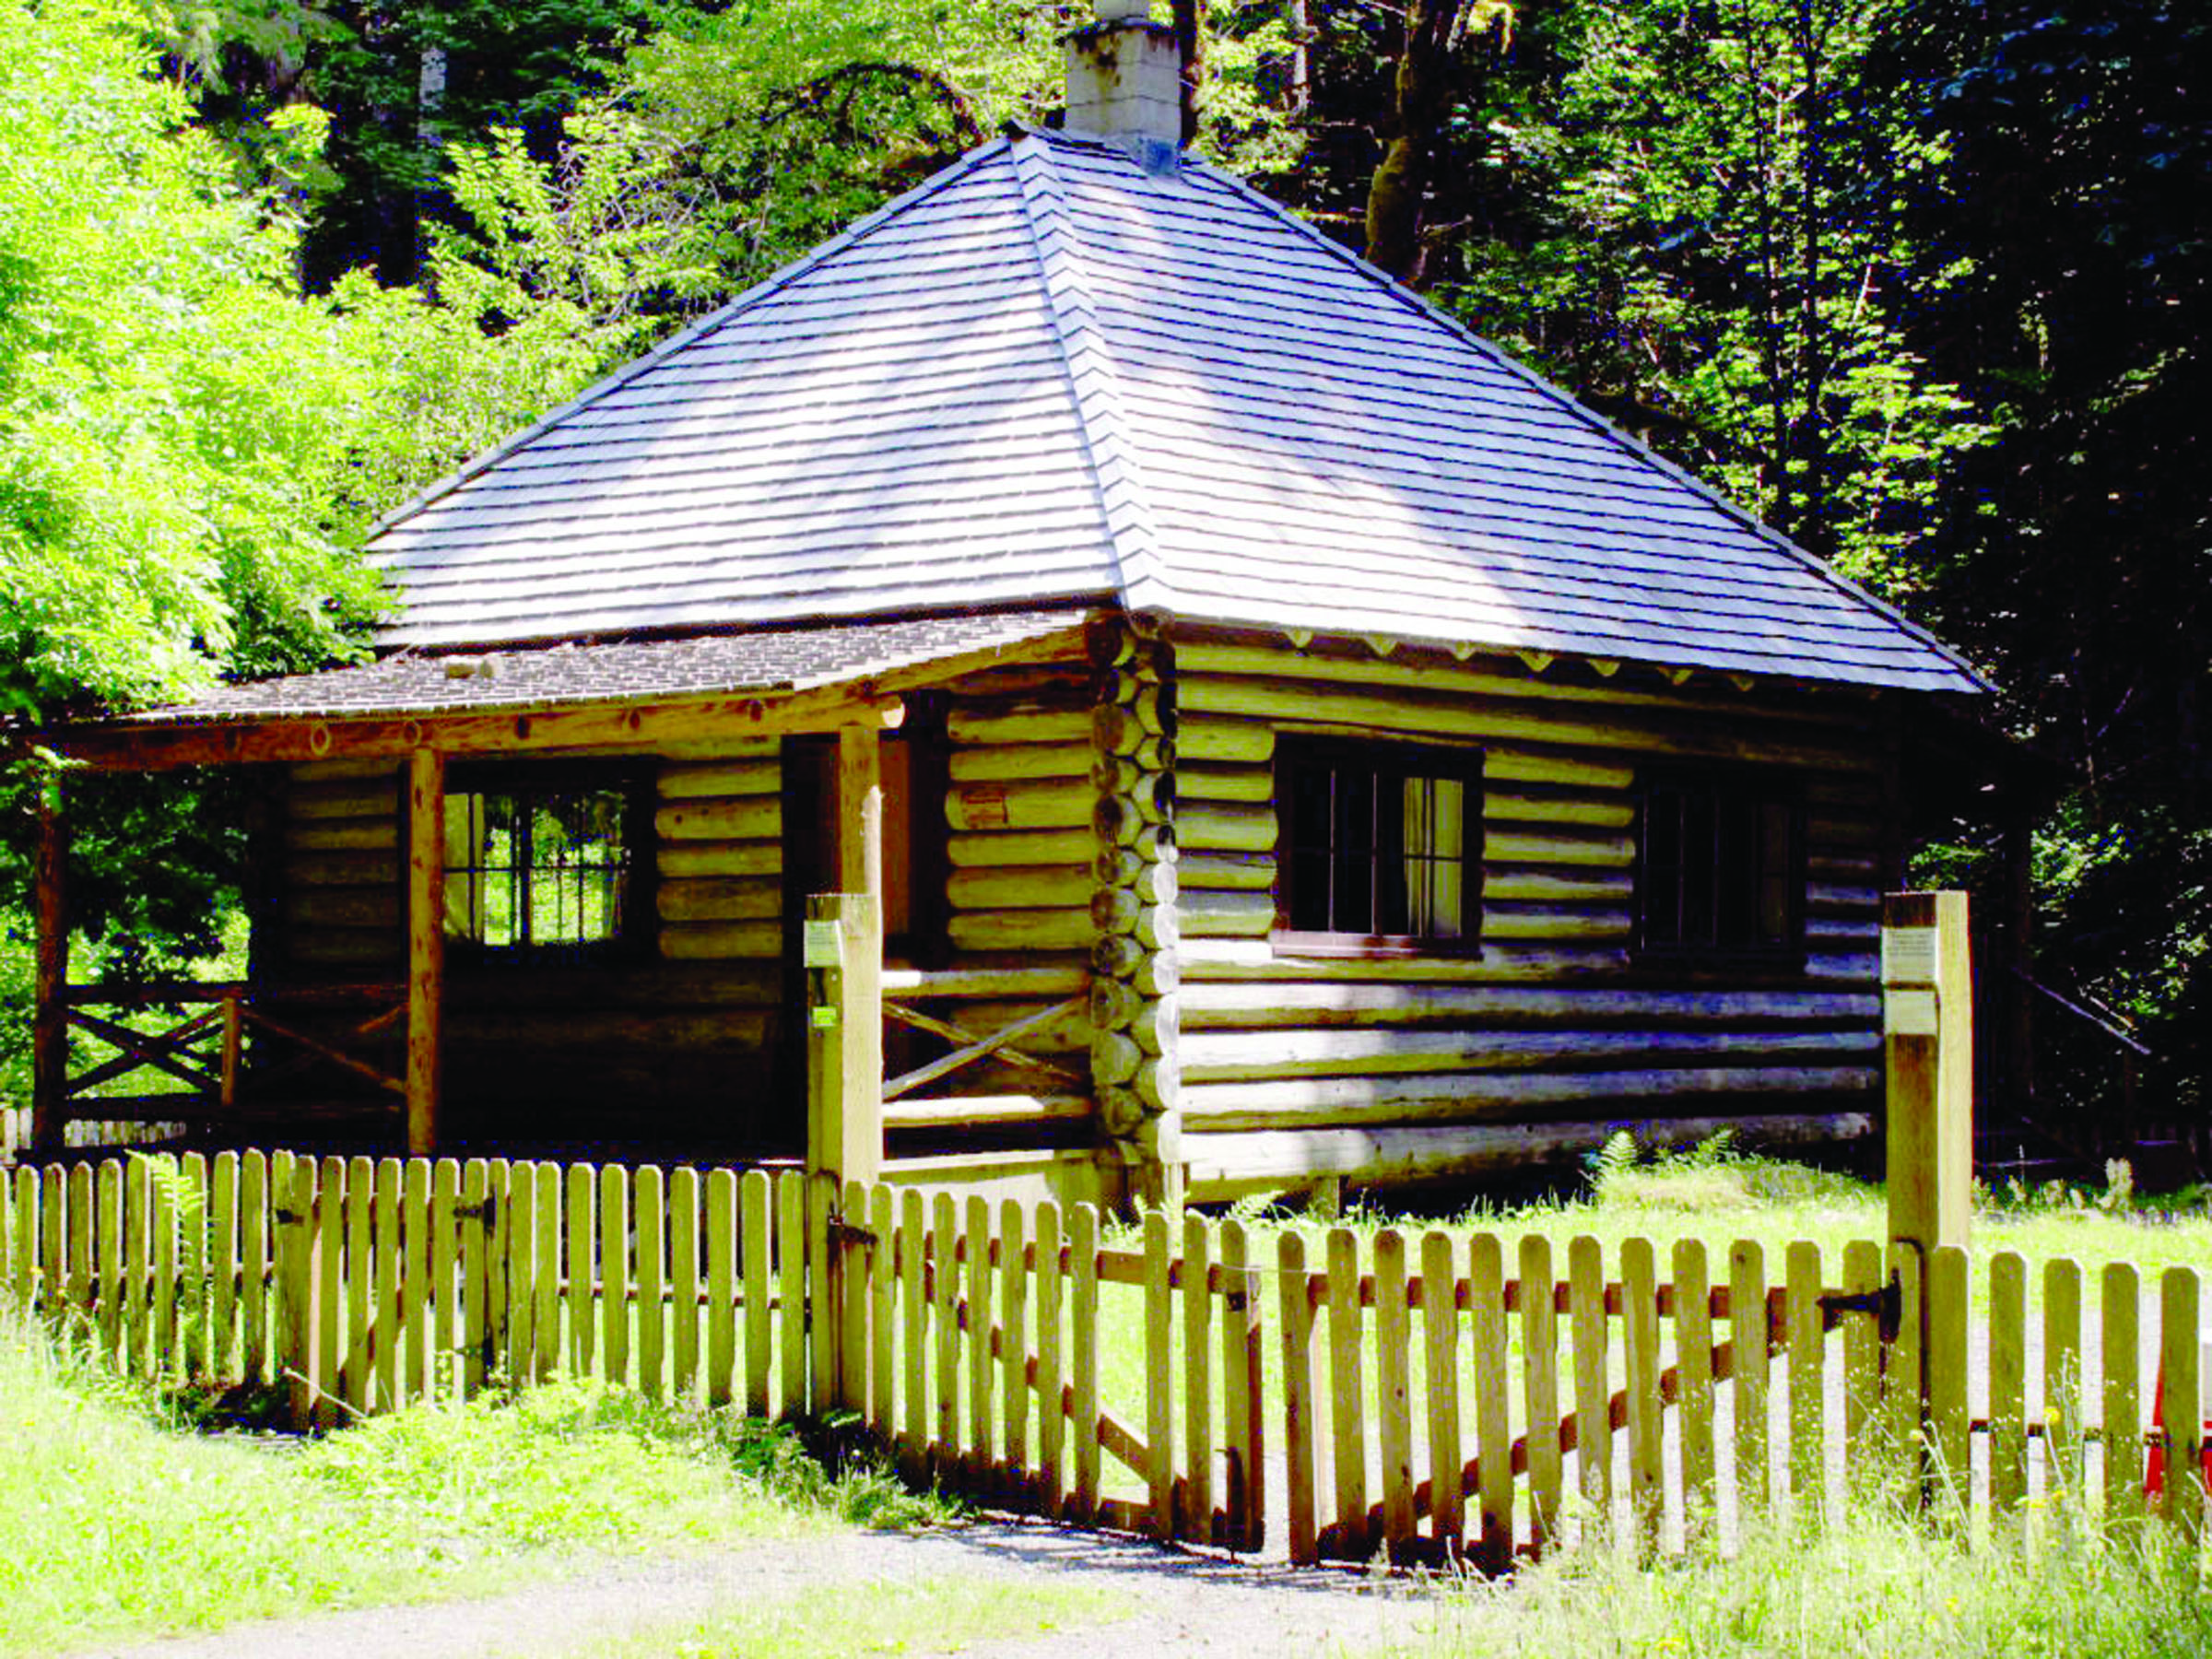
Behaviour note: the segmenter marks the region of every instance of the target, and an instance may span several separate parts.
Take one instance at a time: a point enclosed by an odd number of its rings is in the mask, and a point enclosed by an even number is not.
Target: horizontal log
[[[665,880],[659,884],[654,895],[657,911],[663,921],[682,923],[757,920],[780,916],[782,906],[782,883],[775,877],[690,878]]]
[[[778,1015],[767,1009],[733,1009],[712,1012],[655,1013],[640,1011],[535,1013],[449,1010],[444,1026],[445,1041],[461,1059],[506,1047],[522,1047],[540,1054],[552,1051],[636,1050],[655,1056],[685,1050],[758,1050],[765,1044]]]
[[[1072,829],[1088,824],[1099,795],[1086,778],[957,785],[947,792],[945,806],[947,824],[958,832]]]
[[[1825,850],[1873,848],[1880,845],[1883,839],[1882,826],[1877,819],[1857,816],[1843,817],[1816,813],[1808,816],[1806,831],[1809,848]]]
[[[1599,832],[1577,833],[1568,826],[1547,832],[1486,828],[1483,851],[1486,861],[1494,864],[1517,863],[1626,867],[1635,862],[1635,845],[1630,837]]]
[[[955,868],[947,879],[947,899],[956,909],[967,911],[999,909],[1086,909],[1097,886],[1092,871],[1085,865],[1018,865],[1010,868]]]
[[[748,797],[781,793],[783,769],[775,756],[758,759],[675,763],[662,765],[656,782],[657,794],[664,801],[683,801],[728,797]]]
[[[299,761],[288,767],[285,775],[291,784],[311,786],[345,780],[380,779],[392,781],[395,789],[400,773],[398,767],[392,759],[343,759]]]
[[[1314,653],[1254,645],[1181,641],[1176,662],[1184,675],[1211,674],[1380,687],[1437,695],[1512,699],[1675,712],[1738,719],[1797,722],[1869,731],[1872,712],[1864,699],[1817,695],[1762,687],[1756,695],[1708,679],[1695,691],[1630,688],[1609,679],[1598,685],[1535,675],[1508,659],[1491,659],[1479,665],[1463,665],[1409,653],[1395,653],[1386,658],[1361,652]]]
[[[781,1006],[784,993],[782,970],[780,962],[666,962],[631,959],[598,964],[555,963],[538,967],[513,961],[473,972],[462,965],[448,965],[446,1007],[465,1011],[503,1009],[522,1012],[596,1011],[629,1008],[649,1011]]]
[[[286,793],[285,815],[292,820],[303,822],[335,819],[395,817],[399,810],[399,793],[395,777],[388,776],[373,779],[349,780],[317,785],[295,785]]]
[[[908,1001],[941,997],[960,999],[1032,997],[1041,1001],[1060,1000],[1085,988],[1089,976],[1083,965],[1073,963],[1065,965],[995,968],[967,966],[930,971],[888,965],[881,974],[882,994]]]
[[[284,901],[284,915],[295,925],[374,928],[399,927],[403,913],[403,897],[395,886],[379,887],[361,886],[302,888],[288,894]]]
[[[1272,806],[1218,803],[1189,803],[1177,814],[1176,824],[1178,844],[1192,852],[1267,852],[1275,847],[1278,831],[1276,813]]]
[[[657,849],[655,865],[662,878],[727,877],[780,875],[782,865],[782,841],[776,840],[697,842]]]
[[[293,931],[288,944],[290,958],[301,963],[353,969],[371,965],[397,965],[405,960],[405,942],[395,928],[359,929],[322,927]]]
[[[1800,970],[1757,972],[1737,968],[1700,971],[1681,966],[1652,966],[1634,963],[1624,947],[1601,946],[1534,946],[1506,942],[1487,943],[1480,957],[1308,958],[1265,939],[1205,938],[1185,942],[1181,963],[1185,976],[1194,980],[1277,982],[1321,978],[1404,982],[1493,983],[1575,981],[1594,982],[1715,986],[1805,982],[1829,987],[1873,985],[1878,979],[1878,958],[1865,949],[1809,950]]]
[[[395,818],[325,820],[288,824],[284,841],[288,850],[301,852],[395,851],[399,838],[399,823]]]
[[[1618,830],[1631,829],[1637,817],[1634,799],[1624,794],[1544,794],[1491,788],[1486,789],[1483,798],[1483,812],[1486,823],[1572,824]]]
[[[1238,890],[1265,890],[1273,888],[1277,865],[1272,853],[1182,853],[1178,864],[1178,876],[1182,888]]]
[[[1186,712],[1179,724],[1177,745],[1179,759],[1184,763],[1240,762],[1264,764],[1272,759],[1275,745],[1275,729],[1266,722],[1213,719]]]
[[[1879,996],[1819,991],[1684,990],[1321,982],[1276,984],[1194,983],[1182,996],[1185,1030],[1468,1023],[1543,1025],[1574,1023],[1579,1029],[1626,1024],[1688,1026],[1698,1028],[1878,1026],[1882,1013]]]
[[[1515,868],[1493,868],[1486,871],[1483,888],[1485,903],[1505,900],[1556,903],[1595,902],[1625,903],[1633,899],[1634,876],[1628,872],[1586,871],[1560,872]]]
[[[1180,921],[1182,934],[1192,938],[1265,935],[1274,928],[1277,912],[1275,899],[1271,892],[1185,888],[1179,898]]]
[[[1274,792],[1274,772],[1267,767],[1235,767],[1195,765],[1185,762],[1178,767],[1176,777],[1178,798],[1184,801],[1204,801],[1264,803],[1272,800]]]
[[[1878,919],[1883,896],[1874,888],[1818,882],[1807,884],[1806,901],[1809,914],[1835,917],[1860,917],[1871,914]]]
[[[1088,742],[1049,744],[1021,744],[955,750],[948,759],[949,775],[953,783],[1000,782],[1042,778],[1079,778],[1088,776],[1097,753]]]
[[[1634,921],[1626,910],[1605,908],[1578,908],[1542,903],[1502,901],[1485,903],[1482,918],[1482,935],[1485,939],[1529,941],[1565,940],[1594,941],[1611,940],[1627,941],[1633,937]]]
[[[1088,912],[994,910],[955,913],[948,923],[947,933],[954,946],[962,950],[994,951],[1068,950],[1088,947],[1094,934]]]
[[[957,868],[1071,865],[1094,857],[1099,843],[1089,828],[1052,830],[991,831],[952,835],[947,838],[948,862]]]
[[[952,744],[965,746],[1088,744],[1091,735],[1091,715],[1087,707],[988,709],[956,705],[947,713],[947,730]]]
[[[1871,1066],[1752,1066],[1559,1073],[1520,1073],[1363,1077],[1294,1078],[1253,1082],[1185,1083],[1182,1102],[1187,1125],[1194,1130],[1222,1131],[1515,1117],[1604,1116],[1617,1125],[1624,1112],[1680,1111],[1685,1104],[1720,1099],[1793,1099],[1825,1095],[1861,1100],[1879,1090],[1881,1074]]]
[[[754,797],[712,798],[661,807],[654,815],[654,830],[659,838],[671,841],[768,840],[781,836],[782,829],[782,799],[777,794]]]
[[[297,888],[322,887],[348,888],[382,886],[396,891],[399,865],[396,853],[302,853],[285,859],[284,877],[287,887]]]
[[[667,924],[660,930],[659,947],[661,955],[674,961],[724,959],[762,959],[781,957],[783,947],[783,929],[781,920]]]
[[[1606,756],[1516,747],[1494,742],[1484,748],[1484,772],[1487,782],[1534,783],[1583,786],[1606,790],[1627,790],[1635,784],[1634,764]]]
[[[1581,1157],[1602,1147],[1618,1125],[1592,1123],[1185,1134],[1182,1141],[1191,1194],[1201,1200],[1228,1196],[1254,1183],[1289,1183],[1332,1174],[1356,1182],[1448,1178]],[[1641,1145],[1691,1147],[1727,1130],[1747,1147],[1781,1147],[1841,1144],[1873,1134],[1873,1118],[1864,1111],[1818,1113],[1654,1119],[1636,1125]]]
[[[1088,1117],[1092,1105],[1088,1096],[1074,1094],[1004,1094],[988,1096],[901,1099],[884,1103],[881,1113],[886,1130],[996,1128],[1067,1122]]]
[[[1288,686],[1267,680],[1184,674],[1179,683],[1182,704],[1188,712],[1357,727],[1372,731],[1471,739],[1492,737],[1704,759],[1871,771],[1877,759],[1871,746],[1852,744],[1838,733],[1828,742],[1780,729],[1762,729],[1740,721],[1679,717],[1670,712],[1605,705],[1552,706],[1501,699],[1464,698],[1318,683]]]
[[[1184,1076],[1191,1082],[1287,1077],[1529,1068],[1541,1065],[1647,1067],[1677,1058],[1688,1062],[1758,1064],[1794,1055],[1817,1064],[1861,1063],[1880,1050],[1880,1035],[1873,1031],[1769,1032],[1410,1030],[1367,1029],[1193,1032],[1182,1047]]]

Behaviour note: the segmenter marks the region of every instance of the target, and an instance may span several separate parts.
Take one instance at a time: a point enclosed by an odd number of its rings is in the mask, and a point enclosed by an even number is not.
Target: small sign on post
[[[1883,1004],[1889,1237],[1928,1252],[1944,1245],[1967,1246],[1971,1218],[1972,1164],[1972,1002],[1967,896],[1962,892],[1889,893],[1884,900],[1881,962]]]

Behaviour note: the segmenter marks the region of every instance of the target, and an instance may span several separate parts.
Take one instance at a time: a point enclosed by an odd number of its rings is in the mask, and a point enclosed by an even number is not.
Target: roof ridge
[[[1033,142],[1039,135],[1030,131],[1008,144],[1024,213],[1043,281],[1044,298],[1062,356],[1120,578],[1123,602],[1128,611],[1170,611],[1174,598],[1159,547],[1159,534],[1144,494],[1112,355],[1067,219],[1068,209],[1046,147]]]
[[[411,517],[587,407],[617,391],[674,354],[808,273],[873,230],[975,170],[996,150],[1011,147],[1004,135],[970,150],[956,162],[858,219],[838,235],[819,243],[638,357],[619,366],[533,423],[483,451],[374,521],[364,535],[364,545]]]
[[[1994,688],[1967,659],[1888,602],[1846,577],[1720,491],[1661,454],[1496,345],[1408,288],[1398,280],[1237,176],[1194,158],[1185,158],[1183,171],[1198,172],[1255,204],[1381,286],[1391,297],[1472,347],[1575,418],[1680,483],[1818,579],[1880,613],[1986,690]]]

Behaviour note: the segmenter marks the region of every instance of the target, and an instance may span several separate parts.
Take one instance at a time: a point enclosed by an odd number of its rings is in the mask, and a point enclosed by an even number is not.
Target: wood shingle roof
[[[1238,181],[1164,149],[1025,132],[994,141],[476,463],[386,521],[371,549],[406,597],[382,642],[434,649],[1103,601],[1206,623],[1392,637],[1928,690],[1976,690],[1971,671],[1929,637]]]

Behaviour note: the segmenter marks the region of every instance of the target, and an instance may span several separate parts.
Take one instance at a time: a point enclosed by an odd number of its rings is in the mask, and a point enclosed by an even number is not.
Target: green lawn
[[[239,1619],[477,1593],[506,1586],[574,1552],[665,1550],[873,1522],[897,1524],[943,1515],[942,1505],[908,1497],[881,1475],[830,1479],[790,1435],[726,1413],[705,1416],[654,1407],[634,1395],[589,1385],[548,1385],[509,1406],[491,1400],[414,1408],[304,1444],[202,1435],[166,1417],[160,1404],[55,1348],[44,1335],[0,1313],[0,1513],[12,1547],[0,1554],[0,1653],[46,1653],[130,1638],[218,1629]]]

